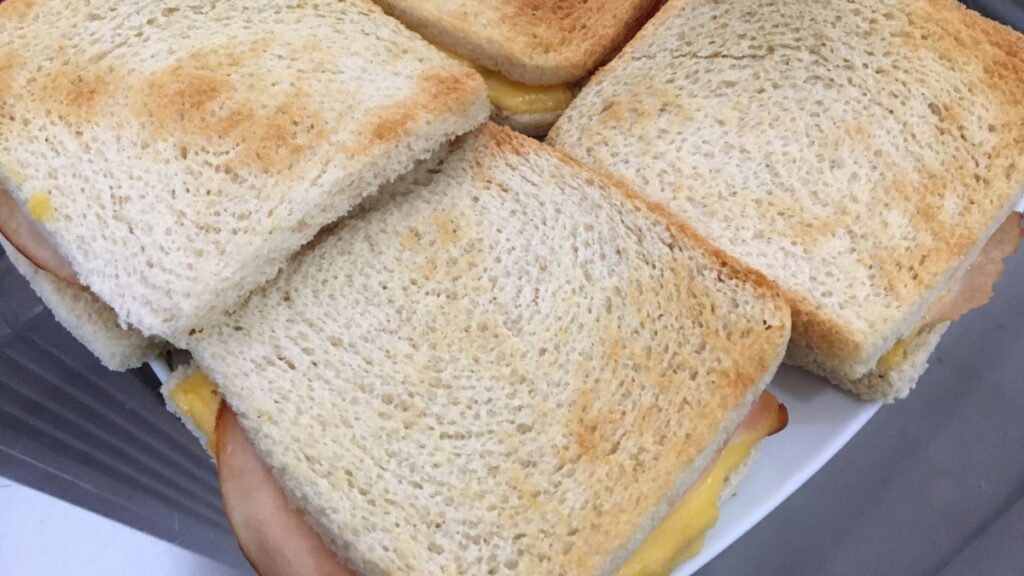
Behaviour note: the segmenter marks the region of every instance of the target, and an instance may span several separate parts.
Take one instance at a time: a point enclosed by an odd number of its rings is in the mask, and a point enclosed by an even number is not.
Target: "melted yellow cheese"
[[[930,324],[925,324],[920,326],[902,339],[896,342],[877,362],[875,370],[884,374],[891,372],[901,367],[910,358],[910,349],[916,342],[932,325]]]
[[[683,561],[693,557],[702,549],[706,532],[717,522],[719,515],[718,503],[729,474],[746,460],[754,446],[763,438],[763,434],[749,433],[729,443],[709,469],[670,514],[648,537],[637,551],[616,574],[616,576],[666,576]]]
[[[44,222],[52,218],[54,210],[51,202],[47,194],[43,193],[37,193],[28,198],[27,209],[30,216],[37,221]]]
[[[494,106],[506,112],[514,114],[527,114],[560,112],[566,109],[573,99],[574,95],[569,85],[533,86],[510,79],[498,72],[474,65],[475,69],[481,74],[487,86],[489,99]]]
[[[449,56],[463,62],[477,71],[485,81],[489,99],[492,105],[501,110],[513,114],[528,114],[560,112],[566,109],[575,97],[569,84],[542,86],[534,86],[513,80],[499,72],[476,64],[446,50],[442,49]]]
[[[206,436],[207,442],[207,450],[214,454],[216,421],[221,397],[216,385],[203,373],[197,370],[190,376],[185,379],[169,392],[169,397],[182,415],[190,420],[194,426]]]
[[[884,373],[890,372],[900,367],[907,359],[907,346],[906,339],[899,341],[888,351],[880,358],[877,364],[877,370]]]

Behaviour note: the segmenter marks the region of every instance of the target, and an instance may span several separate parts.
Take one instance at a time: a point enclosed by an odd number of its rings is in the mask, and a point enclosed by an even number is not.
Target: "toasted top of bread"
[[[350,565],[362,574],[607,574],[628,557],[710,461],[779,365],[788,338],[789,318],[786,302],[757,276],[734,268],[718,253],[615,184],[584,169],[553,149],[505,129],[489,126],[460,141],[431,184],[342,223],[301,255],[222,324],[197,332],[189,346],[201,368],[217,383],[257,448],[293,500]]]
[[[535,85],[563,84],[581,79],[606,60],[639,29],[658,4],[658,0],[564,0],[560,1],[508,0],[477,2],[470,0],[375,0],[387,11],[432,42],[488,68],[496,70],[517,81]]]
[[[299,3],[235,0],[202,5],[188,2],[9,0],[0,5],[0,180],[21,201],[43,197],[52,207],[44,226],[53,243],[66,256],[84,284],[114,308],[121,320],[179,342],[187,331],[232,304],[277,272],[287,257],[329,223],[448,140],[482,122],[489,111],[485,89],[477,74],[434,48],[365,0],[315,0]]]
[[[1008,214],[1024,181],[1024,37],[949,0],[817,2],[687,0],[669,2],[615,61],[595,76],[553,130],[549,140],[590,165],[599,166],[632,182],[646,198],[659,202],[722,249],[766,274],[784,290],[793,309],[795,339],[805,343],[839,377],[856,378],[866,373],[898,338],[913,331],[930,305]]]
[[[145,337],[135,329],[122,327],[113,311],[88,290],[61,280],[38,268],[0,236],[0,245],[14,267],[28,282],[31,288],[53,314],[56,320],[93,354],[107,369],[119,371],[135,368],[166,347],[166,343],[156,338]]]

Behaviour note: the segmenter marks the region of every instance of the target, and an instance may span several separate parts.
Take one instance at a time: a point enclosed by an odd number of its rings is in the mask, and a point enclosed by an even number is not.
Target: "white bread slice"
[[[110,370],[122,371],[137,367],[164,348],[166,343],[156,338],[148,338],[132,328],[123,328],[119,323],[115,312],[86,289],[67,283],[38,268],[26,259],[0,235],[0,244],[14,268],[26,279],[32,289],[52,313],[57,321],[66,329]]]
[[[792,358],[846,385],[866,375],[895,342],[916,330],[928,307],[971,260],[1020,197],[1024,176],[1024,37],[947,0],[792,3],[786,1],[670,1],[622,53],[591,80],[547,138],[585,162],[621,176],[728,253],[768,276],[782,288],[794,312],[794,344],[807,352]],[[907,383],[887,387],[877,383],[877,397],[898,397]]]
[[[294,503],[342,557],[362,574],[611,574],[637,547],[699,475],[749,409],[781,361],[790,329],[787,305],[760,277],[732,266],[725,257],[615,183],[587,171],[553,149],[491,125],[459,141],[432,184],[342,223],[302,252],[273,281],[257,291],[223,324],[196,332],[189,345],[198,363],[218,385],[256,447]]]
[[[444,142],[484,121],[489,109],[483,82],[475,73],[433,47],[366,0],[311,0],[299,3],[233,0],[201,5],[190,2],[9,0],[0,5],[0,183],[22,202],[45,193],[54,209],[45,231],[85,284],[116,311],[122,321],[179,343],[194,326],[212,318],[272,276],[295,250],[378,188],[409,169]]]
[[[507,77],[530,85],[550,85],[574,82],[584,77],[614,54],[642,25],[655,10],[660,0],[566,0],[555,2],[540,2],[533,0],[503,0],[484,2],[469,0],[376,0],[385,10],[433,43],[487,68],[499,71]]]

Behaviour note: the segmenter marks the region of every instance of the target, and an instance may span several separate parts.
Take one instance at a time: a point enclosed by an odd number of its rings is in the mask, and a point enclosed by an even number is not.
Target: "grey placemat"
[[[7,259],[0,253],[0,475],[232,566],[246,567],[222,512],[214,465],[196,441],[163,406],[155,378],[147,368],[127,373],[110,373],[54,320]]]

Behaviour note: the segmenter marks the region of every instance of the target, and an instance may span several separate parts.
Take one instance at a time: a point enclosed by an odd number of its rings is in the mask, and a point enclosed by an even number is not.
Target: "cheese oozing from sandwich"
[[[489,99],[493,106],[505,112],[513,114],[535,114],[563,112],[575,98],[570,84],[544,85],[530,85],[512,79],[499,72],[477,64],[445,49],[439,47],[443,52],[473,68],[483,79],[486,85]]]
[[[574,95],[570,86],[565,84],[558,85],[540,86],[529,85],[511,79],[498,72],[475,65],[473,66],[483,78],[487,87],[489,99],[494,106],[506,112],[514,114],[528,114],[560,112],[566,109],[573,99]]]
[[[785,428],[788,420],[786,409],[769,392],[764,392],[713,462],[667,517],[649,536],[615,576],[665,576],[681,562],[696,555],[703,546],[705,533],[717,522],[719,514],[718,506],[729,475],[746,461],[761,440]],[[215,384],[200,371],[196,371],[169,392],[169,398],[181,414],[191,420],[194,426],[207,437],[208,450],[216,454],[216,426],[221,397]]]
[[[955,321],[968,312],[984,305],[991,299],[994,286],[1004,271],[1004,259],[1014,254],[1024,233],[1021,227],[1022,215],[1013,211],[993,234],[957,282],[949,286],[930,308],[917,328],[893,345],[878,361],[876,370],[883,373],[891,372],[901,367],[910,357],[909,351],[913,348],[914,340],[922,335],[929,328],[939,323]]]
[[[220,406],[221,396],[217,387],[202,371],[196,370],[168,392],[169,399],[175,406],[180,414],[191,422],[206,438],[206,448],[211,454],[215,454],[216,440],[216,426],[217,414]]]
[[[703,547],[704,535],[719,519],[719,506],[729,475],[744,463],[761,440],[785,428],[789,419],[786,410],[773,395],[766,391],[761,396],[717,457],[664,520],[651,533],[638,549],[617,572],[615,576],[666,576],[682,562],[698,554]]]

